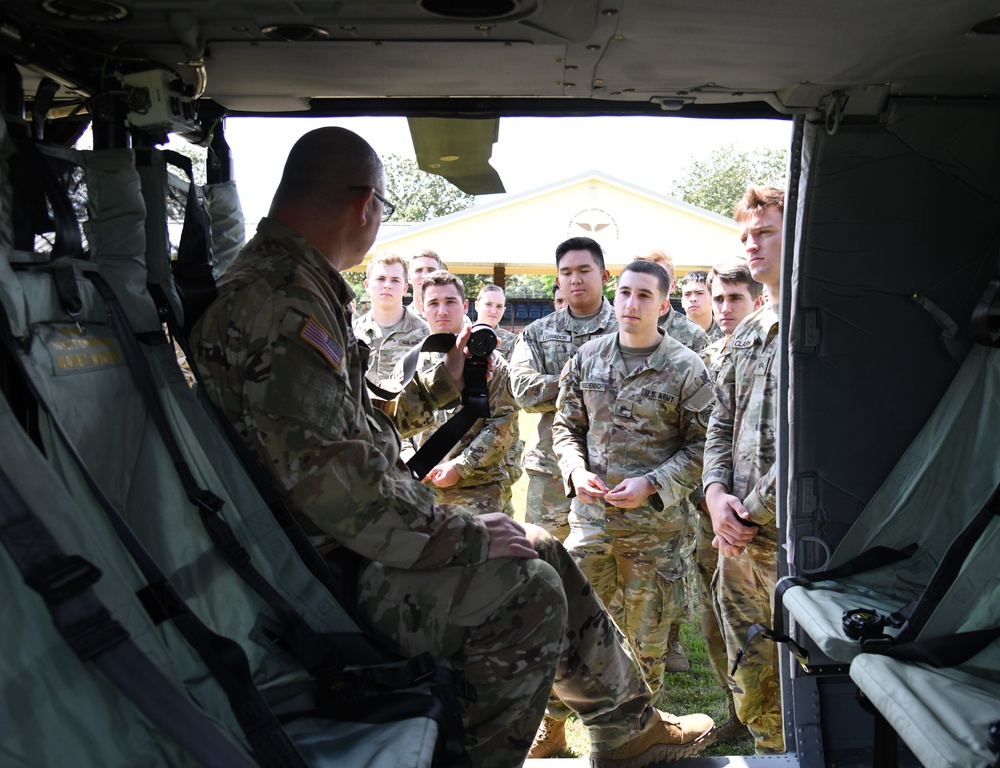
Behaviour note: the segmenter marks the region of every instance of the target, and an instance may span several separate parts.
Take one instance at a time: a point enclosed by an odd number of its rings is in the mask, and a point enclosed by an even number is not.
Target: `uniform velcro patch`
[[[314,317],[310,317],[300,332],[300,337],[322,354],[335,369],[339,369],[343,356],[343,350],[337,342],[333,339],[329,333]]]

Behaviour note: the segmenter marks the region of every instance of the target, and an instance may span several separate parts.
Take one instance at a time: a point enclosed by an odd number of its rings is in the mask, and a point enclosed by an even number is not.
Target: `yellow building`
[[[641,188],[597,171],[590,172],[517,195],[511,195],[427,222],[403,226],[384,225],[364,264],[376,253],[394,252],[407,259],[425,249],[436,251],[455,274],[494,274],[494,281],[503,286],[504,275],[525,274],[555,274],[554,248],[567,237],[588,236],[599,242],[605,250],[608,270],[615,274],[637,254],[660,248],[674,257],[677,277],[695,269],[707,269],[725,258],[742,255],[734,220],[656,192]]]

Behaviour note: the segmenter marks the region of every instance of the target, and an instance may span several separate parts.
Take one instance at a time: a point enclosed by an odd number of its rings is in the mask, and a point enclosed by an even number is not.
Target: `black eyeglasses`
[[[375,197],[382,203],[382,214],[381,221],[384,222],[391,218],[397,206],[390,201],[372,185],[352,185],[348,187],[348,191],[372,190]]]

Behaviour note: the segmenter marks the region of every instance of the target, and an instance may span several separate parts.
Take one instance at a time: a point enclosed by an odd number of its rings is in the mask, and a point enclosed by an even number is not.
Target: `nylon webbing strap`
[[[112,288],[98,273],[86,273],[108,306],[113,326],[121,342],[126,362],[151,417],[171,458],[179,478],[189,499],[198,511],[206,531],[220,553],[246,584],[262,597],[282,621],[288,634],[286,638],[292,651],[313,675],[319,674],[334,661],[330,640],[311,628],[300,615],[251,562],[251,558],[221,514],[224,504],[223,500],[213,492],[200,486],[187,463],[165,412],[153,374]]]
[[[410,350],[404,358],[402,363],[403,377],[397,390],[391,390],[382,387],[365,378],[367,389],[379,398],[388,401],[394,400],[402,391],[415,375],[421,352],[433,352],[446,353],[454,347],[456,342],[456,335],[447,333],[440,333],[426,336],[421,345]]]
[[[0,540],[23,575],[26,584],[43,597],[56,629],[82,661],[93,663],[154,724],[208,768],[249,768],[253,765],[134,644],[126,630],[116,621],[90,588],[103,575],[98,568],[80,556],[66,554],[42,520],[33,512],[4,472],[0,469]]]
[[[18,365],[24,381],[35,400],[45,413],[65,449],[70,455],[93,496],[100,505],[110,523],[155,593],[166,596],[167,615],[203,661],[211,674],[221,686],[258,762],[268,768],[306,768],[306,764],[276,719],[254,683],[248,661],[241,647],[233,641],[212,632],[194,615],[112,504],[89,471],[86,464],[27,370],[5,312],[0,311],[0,337],[10,356]]]
[[[488,364],[484,359],[473,357],[466,358],[464,374],[465,383],[462,394],[462,407],[444,424],[435,431],[407,463],[408,468],[416,479],[422,481],[429,471],[435,467],[467,432],[478,419],[491,416],[487,378]],[[448,333],[438,333],[427,336],[420,346],[413,349],[404,357],[402,365],[403,377],[398,390],[388,390],[365,379],[368,390],[383,400],[390,401],[396,398],[415,375],[421,352],[448,353],[456,344],[456,335]]]
[[[183,330],[187,333],[217,296],[217,288],[211,265],[212,248],[211,217],[197,193],[191,159],[173,150],[163,150],[162,155],[167,162],[181,169],[187,177],[188,184],[184,220],[178,250],[178,255],[172,266],[174,281],[184,309],[184,321]]]
[[[915,641],[928,620],[954,582],[972,549],[982,536],[994,517],[1000,514],[1000,486],[998,486],[980,510],[953,541],[939,563],[934,573],[910,612],[895,638],[895,645]]]
[[[809,671],[809,653],[785,633],[784,622],[783,595],[788,588],[799,586],[810,589],[820,582],[839,579],[865,572],[909,558],[917,551],[917,544],[911,544],[901,550],[878,546],[864,551],[858,555],[835,568],[780,580],[775,588],[772,618],[772,628],[755,622],[749,629],[744,644],[735,657],[732,674],[736,671],[751,642],[759,635],[774,641],[787,644],[804,670]]]
[[[988,283],[980,300],[973,309],[970,325],[970,329],[976,342],[985,346],[996,347],[1000,346],[1000,262],[997,266],[997,274]],[[991,247],[997,247],[996,240]]]

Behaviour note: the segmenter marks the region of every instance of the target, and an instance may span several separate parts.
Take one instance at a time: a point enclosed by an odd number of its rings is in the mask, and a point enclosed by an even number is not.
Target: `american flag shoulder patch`
[[[343,358],[343,349],[331,336],[327,330],[314,317],[310,317],[300,332],[300,337],[322,354],[335,369],[339,369]]]

